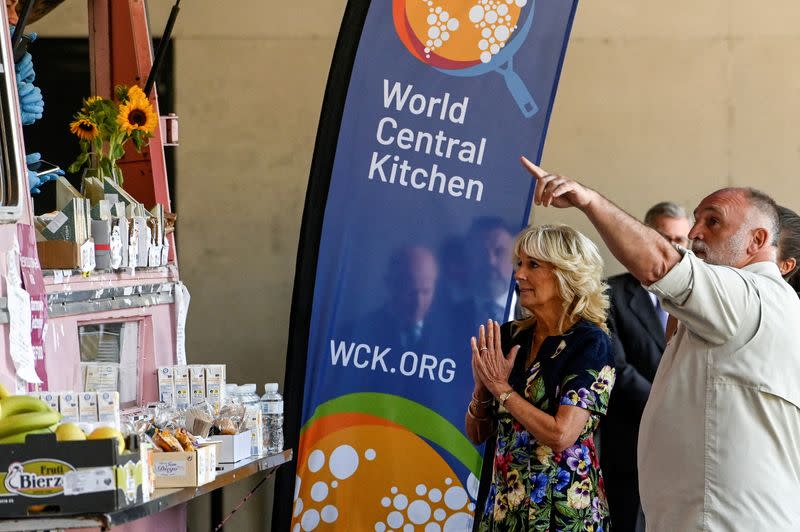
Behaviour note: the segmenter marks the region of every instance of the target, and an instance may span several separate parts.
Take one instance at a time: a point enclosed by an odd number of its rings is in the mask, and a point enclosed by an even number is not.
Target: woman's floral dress
[[[610,523],[608,507],[593,436],[598,427],[600,415],[605,414],[615,378],[611,345],[608,335],[597,326],[585,321],[579,321],[563,335],[547,338],[543,343],[532,365],[525,369],[526,354],[530,352],[533,329],[522,331],[511,339],[509,323],[502,327],[503,350],[507,353],[513,345],[522,345],[509,381],[516,391],[539,409],[554,416],[559,405],[572,405],[587,409],[591,415],[575,444],[559,453],[540,443],[502,407],[496,406],[498,425],[491,484],[483,513],[479,527],[479,531],[608,531]]]

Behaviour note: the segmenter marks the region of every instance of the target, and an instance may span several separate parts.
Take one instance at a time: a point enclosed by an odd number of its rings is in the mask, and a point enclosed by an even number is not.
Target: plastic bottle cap
[[[230,394],[234,394],[238,393],[238,388],[239,388],[237,384],[226,384],[225,389],[226,392]]]
[[[266,393],[276,393],[278,390],[278,383],[267,383],[265,384],[264,385],[264,389]]]
[[[256,392],[256,384],[250,383],[249,384],[245,384],[240,386],[242,392],[244,393],[251,394],[255,394]]]

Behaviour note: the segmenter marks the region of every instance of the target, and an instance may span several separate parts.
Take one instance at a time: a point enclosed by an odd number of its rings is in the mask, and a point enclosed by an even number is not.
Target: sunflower
[[[127,103],[120,105],[119,109],[119,113],[116,120],[124,132],[129,135],[138,130],[143,131],[149,135],[154,132],[157,122],[157,117],[149,101],[135,97],[130,99]]]
[[[138,85],[132,85],[127,92],[127,101],[137,101],[142,102],[149,103],[149,99]]]
[[[99,132],[98,127],[93,121],[87,118],[79,118],[70,124],[70,131],[81,139],[89,141],[93,140],[98,133]]]

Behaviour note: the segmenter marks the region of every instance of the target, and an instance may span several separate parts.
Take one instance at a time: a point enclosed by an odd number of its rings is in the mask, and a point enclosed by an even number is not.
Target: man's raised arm
[[[548,173],[522,156],[521,163],[537,180],[533,203],[546,207],[552,206],[559,208],[575,207],[582,211],[591,221],[614,256],[643,284],[649,285],[660,279],[682,258],[676,249],[657,232],[636,220],[599,193],[567,177]]]

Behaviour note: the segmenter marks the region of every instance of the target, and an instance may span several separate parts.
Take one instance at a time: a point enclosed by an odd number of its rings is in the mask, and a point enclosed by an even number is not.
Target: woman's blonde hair
[[[559,322],[559,329],[563,330],[564,323],[567,319],[571,322],[581,318],[593,323],[608,333],[606,322],[609,299],[606,293],[607,284],[602,281],[603,261],[596,246],[589,238],[567,225],[540,225],[527,227],[517,236],[514,246],[514,264],[518,264],[522,252],[533,259],[551,264],[558,283],[559,291],[563,304],[563,313]],[[535,318],[528,317],[516,322],[518,332],[531,327],[535,322]]]

